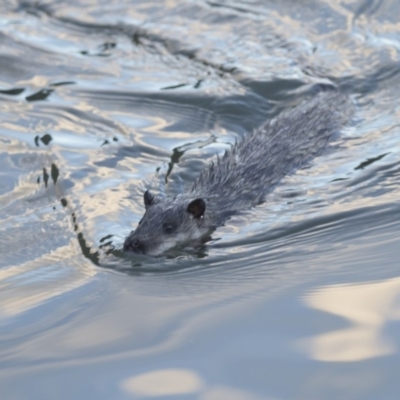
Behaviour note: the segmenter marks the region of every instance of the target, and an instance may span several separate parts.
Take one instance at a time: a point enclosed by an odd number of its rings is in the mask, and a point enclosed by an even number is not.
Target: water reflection
[[[299,348],[304,351],[313,359],[323,361],[343,361],[348,362],[359,361],[381,356],[392,354],[398,351],[396,344],[384,331],[385,326],[389,321],[400,320],[400,277],[377,282],[370,282],[361,284],[330,286],[322,288],[304,297],[305,304],[312,308],[344,318],[349,323],[348,327],[313,336],[298,342]]]
[[[69,245],[58,248],[49,255],[45,255],[25,263],[0,269],[0,317],[9,317],[18,315],[35,308],[56,297],[60,296],[84,285],[88,284],[97,273],[90,263],[86,263],[85,268],[78,269],[64,268],[63,261],[68,255],[73,263],[73,242]],[[23,288],[23,290],[16,290],[16,287]],[[78,264],[82,264],[78,259]]]
[[[254,394],[240,389],[221,385],[215,386],[208,386],[198,373],[192,370],[184,369],[174,369],[170,368],[157,370],[132,376],[122,381],[120,385],[121,389],[126,392],[135,396],[152,397],[156,397],[173,396],[189,394],[193,395],[197,394],[200,400],[218,400],[222,399],[239,400],[256,400],[261,398]],[[273,399],[263,397],[263,399]]]
[[[121,387],[126,391],[133,394],[144,396],[168,396],[194,393],[199,391],[204,384],[201,378],[193,371],[181,369],[165,369],[163,370],[158,370],[134,376],[123,381]]]
[[[398,271],[399,159],[399,1],[361,1],[267,2],[199,2],[131,0],[50,2],[5,0],[0,17],[0,148],[0,320],[1,398],[57,399],[151,397],[246,400],[260,398],[298,399],[394,399],[399,392],[397,340],[390,321],[398,320],[398,279],[350,286],[322,286],[304,299],[308,310],[299,318],[294,286],[322,273],[327,285],[340,274],[354,274],[361,279],[385,279]],[[218,230],[201,257],[145,260],[141,270],[120,257],[102,256],[108,245],[117,246],[143,215],[142,197],[145,187],[175,195],[194,180],[209,158],[221,153],[228,145],[303,96],[310,84],[334,81],[358,101],[357,125],[344,132],[328,153],[286,180],[265,205],[232,219]],[[313,360],[345,362],[312,362],[289,350],[293,342]],[[128,273],[132,276],[110,272],[94,263]]]

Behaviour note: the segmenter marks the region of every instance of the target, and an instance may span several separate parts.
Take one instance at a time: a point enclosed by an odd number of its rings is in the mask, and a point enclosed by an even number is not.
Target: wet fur
[[[147,191],[145,195],[146,211],[139,226],[125,240],[124,251],[157,255],[177,245],[181,245],[209,234],[233,214],[257,205],[264,201],[266,196],[285,175],[302,166],[322,152],[334,134],[338,132],[350,119],[353,111],[352,103],[347,96],[333,88],[319,93],[310,100],[306,100],[298,106],[282,113],[236,143],[222,156],[203,170],[191,189],[173,198],[156,198]],[[173,225],[173,230],[166,229]],[[193,204],[198,207],[193,210]]]

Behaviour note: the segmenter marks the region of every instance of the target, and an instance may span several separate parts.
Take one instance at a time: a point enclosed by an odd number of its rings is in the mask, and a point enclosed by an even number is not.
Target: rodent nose
[[[130,239],[128,238],[125,242],[123,247],[124,251],[132,251],[136,253],[142,253],[143,251],[143,244],[137,239]]]

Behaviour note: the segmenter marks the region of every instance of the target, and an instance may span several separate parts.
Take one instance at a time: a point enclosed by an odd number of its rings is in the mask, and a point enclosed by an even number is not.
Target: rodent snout
[[[131,251],[137,253],[144,253],[144,246],[138,239],[134,238],[130,238],[128,237],[125,241],[123,246],[123,250],[126,251]]]

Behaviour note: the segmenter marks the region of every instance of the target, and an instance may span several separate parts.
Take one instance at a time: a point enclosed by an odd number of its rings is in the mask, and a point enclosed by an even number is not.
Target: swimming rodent
[[[258,205],[264,201],[266,196],[276,185],[280,179],[295,169],[303,166],[324,149],[333,135],[339,131],[351,118],[353,105],[349,98],[332,86],[321,91],[312,98],[266,122],[252,133],[237,142],[222,156],[205,168],[189,190],[174,197],[157,197],[147,190],[144,194],[145,213],[136,229],[125,238],[123,251],[152,255],[158,255],[178,245],[184,245],[209,235],[214,230],[235,213]]]

